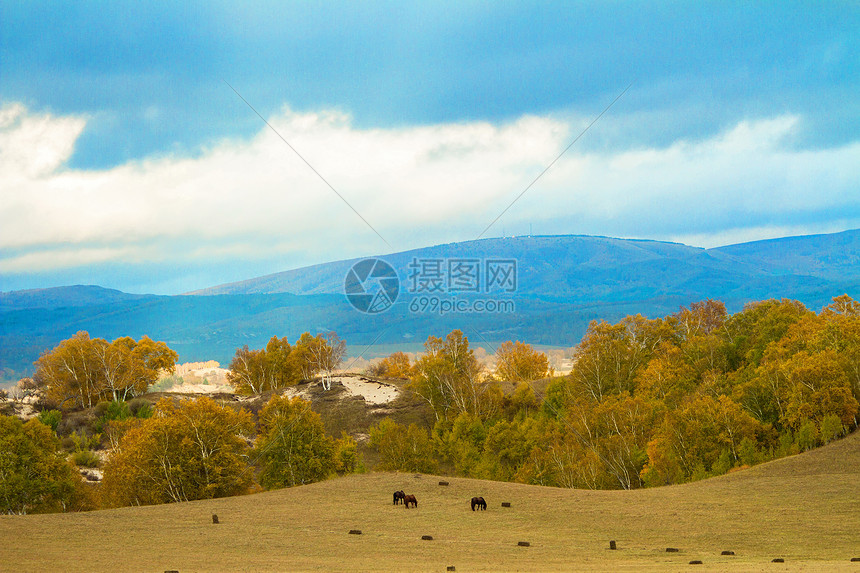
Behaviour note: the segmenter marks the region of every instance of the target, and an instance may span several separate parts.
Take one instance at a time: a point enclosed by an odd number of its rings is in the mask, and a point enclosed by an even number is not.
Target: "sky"
[[[478,238],[533,234],[579,234],[675,241],[705,248],[781,236],[836,232],[860,227],[860,5],[856,1],[808,2],[256,2],[83,2],[7,2],[0,4],[0,292],[88,283],[135,293],[175,294],[314,264]]]

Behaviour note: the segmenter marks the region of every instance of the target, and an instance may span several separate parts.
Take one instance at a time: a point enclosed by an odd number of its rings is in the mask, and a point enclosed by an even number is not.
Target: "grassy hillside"
[[[802,455],[786,458],[717,478],[680,486],[625,492],[571,490],[443,477],[451,484],[441,487],[437,476],[404,474],[363,474],[290,489],[236,498],[75,514],[0,517],[0,538],[3,548],[2,569],[18,571],[299,571],[444,571],[453,564],[457,571],[688,570],[690,560],[701,560],[695,571],[859,571],[860,565],[849,560],[860,555],[860,501],[856,489],[860,474],[860,434],[856,433],[843,440]],[[401,488],[419,498],[417,510],[392,505],[391,492]],[[467,503],[472,495],[484,495],[489,505],[487,512],[471,512]],[[616,540],[619,550],[609,551],[609,540]],[[212,524],[211,514],[218,514],[220,524]],[[361,529],[362,535],[348,535],[350,529]],[[720,556],[725,549],[736,552],[734,556]],[[528,541],[531,547],[518,547],[518,541]],[[784,558],[785,564],[771,563],[773,558]],[[680,551],[667,554],[667,546]]]

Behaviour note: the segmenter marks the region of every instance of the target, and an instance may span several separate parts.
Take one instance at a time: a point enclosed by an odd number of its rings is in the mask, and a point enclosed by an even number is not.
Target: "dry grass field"
[[[693,484],[628,492],[571,490],[413,474],[363,474],[290,489],[226,499],[85,513],[0,517],[0,568],[4,571],[310,571],[445,571],[451,565],[458,571],[860,571],[860,563],[849,560],[860,555],[860,432],[818,450]],[[418,497],[418,509],[393,506],[391,493],[399,488]],[[479,494],[488,500],[488,511],[471,512],[468,499]],[[616,540],[618,550],[609,550],[609,540]],[[219,524],[213,524],[211,514],[218,514]],[[353,528],[363,531],[361,535],[348,534]]]

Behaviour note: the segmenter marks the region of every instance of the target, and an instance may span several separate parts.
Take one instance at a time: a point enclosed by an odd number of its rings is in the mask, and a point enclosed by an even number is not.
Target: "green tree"
[[[59,451],[60,443],[54,432],[47,426],[34,419],[23,424],[18,418],[0,415],[0,511],[9,514],[20,514],[78,509],[83,484],[78,473]]]
[[[157,403],[153,417],[126,426],[105,466],[102,490],[104,501],[108,506],[144,505],[214,498],[241,494],[247,491],[252,481],[247,463],[248,451],[248,437],[254,429],[250,413],[219,405],[209,398],[202,397],[194,400],[181,401],[178,406],[166,398]]]
[[[388,418],[384,418],[377,425],[370,427],[370,446],[378,452],[380,459],[376,469],[386,471],[399,471],[431,473],[436,470],[437,466],[432,442],[426,430],[414,424],[405,427]]]
[[[269,489],[289,487],[323,480],[333,473],[336,467],[335,452],[335,440],[325,434],[321,417],[311,409],[311,403],[298,397],[290,398],[274,395],[260,413],[260,430],[255,448],[261,464],[260,484]]]

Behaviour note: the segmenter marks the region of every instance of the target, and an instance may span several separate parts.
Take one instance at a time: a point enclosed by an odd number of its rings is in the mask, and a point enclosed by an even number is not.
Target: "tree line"
[[[379,374],[409,378],[409,386],[433,411],[435,423],[429,428],[403,428],[392,422],[378,425],[371,434],[381,453],[405,449],[426,452],[424,460],[405,460],[382,454],[385,468],[415,471],[440,468],[468,477],[577,488],[635,488],[680,483],[712,476],[821,445],[857,428],[860,393],[860,304],[843,294],[817,314],[793,300],[774,300],[752,303],[731,317],[722,302],[706,299],[661,320],[631,315],[615,324],[593,320],[576,350],[571,373],[542,382],[543,395],[539,400],[535,381],[546,374],[545,357],[522,343],[504,343],[496,353],[497,367],[493,376],[483,371],[462,331],[453,331],[444,339],[429,337],[422,356],[413,362],[400,353],[388,357],[376,368]],[[500,380],[514,383],[512,391],[502,392]]]
[[[395,352],[373,368],[376,375],[400,378],[429,412],[430,424],[404,426],[387,417],[369,429],[369,446],[379,457],[374,469],[450,473],[469,477],[578,488],[633,488],[683,483],[813,448],[857,428],[860,392],[860,303],[842,295],[817,314],[792,300],[770,300],[747,305],[742,311],[730,316],[721,301],[705,300],[664,318],[629,316],[615,324],[594,320],[576,349],[571,373],[555,377],[544,355],[523,342],[505,342],[495,351],[496,367],[491,373],[477,360],[467,335],[455,329],[444,338],[429,336],[424,353],[415,360]],[[63,415],[49,411],[25,423],[7,416],[0,417],[0,512],[17,513],[151,504],[218,497],[307,483],[363,467],[358,443],[345,434],[338,438],[327,435],[321,418],[306,400],[281,396],[280,390],[316,375],[330,376],[343,358],[345,345],[334,335],[303,335],[293,344],[275,336],[261,350],[237,349],[228,378],[239,393],[274,392],[256,416],[236,403],[164,398],[152,407],[135,399],[161,372],[172,371],[177,355],[162,342],[121,338],[109,343],[80,333],[40,357],[34,381],[66,412],[92,406],[97,419],[92,429],[61,438],[55,433]],[[83,460],[98,441],[109,443],[99,491],[83,484],[65,452]]]

